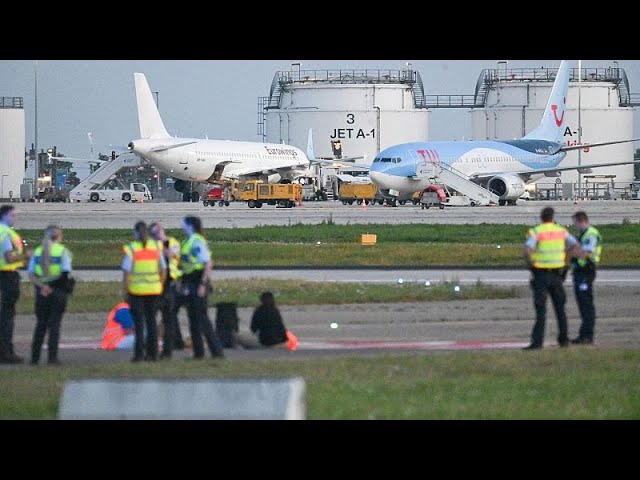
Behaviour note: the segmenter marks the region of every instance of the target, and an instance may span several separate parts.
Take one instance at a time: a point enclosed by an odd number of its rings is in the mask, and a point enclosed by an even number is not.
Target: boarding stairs
[[[498,204],[499,197],[485,188],[471,181],[461,172],[447,165],[440,162],[427,162],[427,165],[422,164],[417,166],[415,179],[421,179],[428,178],[433,184],[442,184],[468,197],[470,201],[477,205],[485,205]]]
[[[99,189],[105,185],[109,181],[114,179],[116,174],[122,169],[134,167],[138,167],[142,165],[142,160],[136,154],[129,152],[118,156],[113,160],[104,163],[92,173],[81,181],[73,190],[90,190]]]

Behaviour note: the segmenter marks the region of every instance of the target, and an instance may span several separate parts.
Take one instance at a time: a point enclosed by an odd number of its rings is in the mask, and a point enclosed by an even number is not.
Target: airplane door
[[[179,153],[179,163],[182,165],[188,165],[189,161],[189,157],[192,155],[191,152],[185,151]]]

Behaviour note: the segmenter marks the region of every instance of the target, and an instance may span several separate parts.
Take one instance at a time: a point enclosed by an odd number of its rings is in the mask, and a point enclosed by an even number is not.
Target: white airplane
[[[595,168],[636,163],[632,161],[627,161],[560,167],[559,163],[564,159],[568,151],[638,141],[639,139],[626,139],[573,146],[564,145],[561,141],[566,125],[564,121],[569,78],[569,61],[563,60],[560,66],[540,125],[521,139],[511,140],[441,141],[405,143],[388,147],[377,155],[370,168],[370,178],[381,191],[407,193],[419,191],[433,183],[434,171],[444,169],[439,175],[445,175],[452,181],[463,185],[467,182],[481,186],[497,196],[499,205],[515,204],[525,190],[525,184],[544,176],[558,176],[560,171],[577,170],[582,173],[589,173]]]
[[[283,178],[291,178],[301,171],[307,170],[311,163],[303,151],[291,145],[255,142],[171,137],[166,130],[155,103],[145,76],[141,73],[134,73],[138,115],[140,131],[140,138],[129,142],[128,149],[148,161],[158,169],[176,179],[175,189],[182,192],[186,187],[185,182],[204,182],[213,183],[221,179],[266,179],[276,174]]]

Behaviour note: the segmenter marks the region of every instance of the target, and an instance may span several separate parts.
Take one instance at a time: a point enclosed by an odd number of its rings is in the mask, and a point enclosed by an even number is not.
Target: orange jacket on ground
[[[132,325],[125,321],[125,326],[117,321],[116,320],[116,315],[123,309],[129,310],[129,304],[126,302],[121,302],[110,311],[105,328],[103,333],[102,344],[101,348],[108,351],[115,350],[121,341],[129,334],[125,328],[132,328]]]

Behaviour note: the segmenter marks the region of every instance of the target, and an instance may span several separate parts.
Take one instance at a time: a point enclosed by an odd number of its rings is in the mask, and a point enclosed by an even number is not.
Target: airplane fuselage
[[[534,170],[551,169],[557,166],[566,156],[565,152],[554,154],[560,147],[559,143],[540,140],[498,140],[494,141],[450,141],[416,142],[396,145],[383,150],[376,157],[370,168],[370,178],[381,190],[392,189],[402,193],[409,193],[421,190],[434,183],[431,176],[435,166],[449,167],[454,172],[477,183],[486,183],[493,175],[515,173],[526,182],[541,176]]]
[[[139,139],[132,142],[131,150],[148,161],[157,168],[177,179],[198,182],[211,182],[224,178],[238,178],[244,176],[255,176],[258,171],[267,175],[290,169],[307,168],[309,164],[307,157],[300,149],[289,145],[253,142],[218,140],[208,140],[192,138],[162,138],[160,139]],[[171,145],[183,145],[174,147]]]

